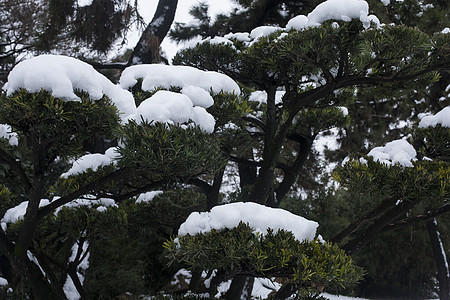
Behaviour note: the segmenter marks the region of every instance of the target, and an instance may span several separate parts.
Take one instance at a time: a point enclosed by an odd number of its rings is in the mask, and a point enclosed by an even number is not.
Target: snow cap
[[[419,124],[419,128],[436,127],[439,123],[442,127],[446,127],[449,128],[450,126],[450,106],[444,107],[441,111],[434,115],[425,115],[421,120]]]
[[[259,204],[251,202],[237,202],[214,207],[208,212],[193,212],[179,228],[178,235],[192,235],[209,232],[213,229],[220,230],[225,228],[230,229],[238,226],[241,221],[250,225],[255,231],[264,235],[269,227],[275,231],[282,229],[292,232],[297,240],[312,240],[315,236],[318,223],[301,217],[279,208],[272,208]]]
[[[408,167],[412,167],[413,165],[411,161],[416,161],[416,151],[412,145],[405,140],[396,140],[386,144],[385,146],[373,148],[368,154],[368,156],[372,156],[375,161],[389,165],[393,165],[397,163],[403,166]]]
[[[79,97],[75,95],[74,90],[78,89],[87,92],[92,99],[97,100],[103,97],[104,94],[108,96],[119,110],[124,117],[134,113],[136,109],[134,99],[131,93],[114,84],[103,75],[98,72],[90,65],[74,58],[60,55],[42,55],[21,62],[15,66],[8,76],[8,81],[3,88],[9,96],[15,91],[22,88],[32,93],[38,92],[42,89],[49,91],[55,97],[60,98],[66,101],[80,101]]]
[[[135,85],[140,77],[143,79],[142,86],[142,90],[150,91],[159,87],[169,88],[175,86],[181,87],[192,86],[201,88],[208,92],[211,90],[216,93],[222,91],[239,94],[240,90],[238,84],[232,79],[226,75],[217,72],[200,70],[189,66],[173,66],[157,64],[146,64],[144,65],[137,65],[126,68],[123,72],[120,79],[120,84],[122,88],[127,89]]]

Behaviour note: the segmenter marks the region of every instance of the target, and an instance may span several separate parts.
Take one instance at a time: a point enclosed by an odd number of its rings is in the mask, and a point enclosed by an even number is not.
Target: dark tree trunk
[[[279,207],[282,200],[287,194],[297,178],[300,171],[307,160],[309,154],[311,150],[314,138],[308,138],[301,136],[294,136],[290,138],[295,140],[299,145],[299,149],[298,154],[295,161],[291,166],[287,166],[284,170],[284,177],[282,181],[279,185],[275,192],[277,201],[276,203],[271,203],[271,207]]]
[[[208,189],[206,193],[207,199],[207,209],[208,211],[215,206],[219,205],[219,196],[220,188],[222,184],[224,173],[224,169],[222,169],[214,175],[213,183]]]
[[[275,164],[276,164],[281,147],[275,139],[277,131],[277,109],[275,103],[276,86],[271,86],[266,89],[267,95],[267,117],[264,135],[264,146],[262,158],[263,160],[259,173],[250,195],[250,200],[262,204],[271,203],[275,202],[274,187],[273,185]]]
[[[142,34],[140,39],[134,49],[131,57],[127,65],[161,63],[160,44],[168,32],[174,19],[177,6],[179,0],[159,0],[159,2],[156,11],[152,20],[148,25]]]
[[[243,275],[238,275],[233,278],[233,279],[229,289],[226,293],[225,295],[225,299],[228,300],[233,300],[244,299],[246,298],[242,298],[243,291],[246,283],[248,279],[247,276]]]
[[[439,296],[441,300],[450,300],[450,272],[449,268],[446,254],[441,240],[437,225],[436,219],[426,222],[426,227],[428,232],[433,253],[436,264],[437,270],[437,277],[439,284]]]

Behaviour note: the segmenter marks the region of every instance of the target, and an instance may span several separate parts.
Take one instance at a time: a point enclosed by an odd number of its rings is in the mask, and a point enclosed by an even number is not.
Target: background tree
[[[1,73],[0,82],[5,83],[7,75],[14,65],[28,55],[34,55],[52,52],[67,55],[89,61],[97,68],[122,70],[128,65],[139,63],[161,62],[160,44],[166,35],[173,21],[178,2],[173,0],[163,0],[159,1],[154,17],[146,26],[139,12],[136,1],[120,0],[95,0],[86,5],[80,5],[78,1],[72,0],[28,0],[12,1],[7,0],[1,2],[0,25],[0,59]],[[134,50],[116,63],[107,60],[106,55],[113,48],[117,49],[126,45],[126,34],[134,28],[140,30],[144,27],[142,35]]]

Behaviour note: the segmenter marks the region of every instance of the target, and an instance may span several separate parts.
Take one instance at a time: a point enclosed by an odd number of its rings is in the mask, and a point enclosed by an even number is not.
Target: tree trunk
[[[207,211],[208,211],[219,204],[219,198],[220,188],[222,184],[224,173],[224,169],[223,169],[219,171],[214,175],[213,184],[209,187],[207,192],[205,192],[207,197]]]
[[[273,184],[274,178],[274,170],[278,157],[281,146],[275,139],[277,131],[277,109],[275,104],[276,86],[271,86],[266,89],[267,95],[267,118],[264,136],[263,162],[261,167],[255,184],[251,192],[249,200],[262,204],[275,202],[274,188]]]
[[[426,226],[429,236],[432,249],[436,264],[437,270],[437,279],[439,283],[439,294],[440,300],[450,300],[450,272],[446,254],[441,240],[437,225],[437,222],[435,218],[434,220],[426,222]]]
[[[244,299],[246,298],[242,298],[243,291],[247,280],[247,276],[243,275],[238,275],[233,278],[233,279],[229,289],[226,293],[224,298],[227,300],[237,300]]]
[[[159,63],[162,61],[160,53],[160,44],[168,32],[174,19],[177,6],[179,0],[159,0],[159,2],[156,11],[152,20],[148,25],[142,34],[140,39],[134,49],[131,57],[127,65],[129,65]]]

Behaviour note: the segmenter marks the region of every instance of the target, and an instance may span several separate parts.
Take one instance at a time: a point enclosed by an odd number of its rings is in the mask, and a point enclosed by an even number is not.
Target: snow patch
[[[163,191],[152,191],[148,192],[140,194],[135,202],[136,203],[144,203],[152,201],[156,196],[163,193]]]
[[[18,205],[9,209],[5,212],[5,214],[1,220],[1,225],[4,231],[5,230],[6,230],[7,225],[5,224],[10,223],[14,223],[20,220],[22,220],[25,214],[28,207],[29,201],[24,201]],[[47,199],[42,199],[40,202],[39,207],[42,207],[47,205],[51,202]]]
[[[372,156],[375,162],[376,161],[384,164],[391,165],[399,164],[405,167],[412,167],[413,165],[411,161],[416,161],[416,151],[410,143],[405,140],[396,140],[386,144],[385,146],[381,147],[376,147],[371,150],[368,154],[368,156]]]
[[[419,128],[423,128],[434,127],[439,124],[443,127],[445,127],[449,128],[450,126],[450,106],[447,106],[435,115],[428,115],[422,116],[421,120],[419,123]]]
[[[137,79],[143,78],[142,89],[148,91],[154,90],[155,88],[160,87],[169,88],[175,86],[179,87],[192,86],[196,86],[208,91],[212,90],[215,94],[221,91],[238,94],[240,93],[239,87],[235,81],[226,75],[217,72],[209,71],[204,71],[188,66],[174,66],[155,64],[149,64],[147,65],[138,65],[129,67],[124,70],[120,79],[120,84],[122,88],[127,89],[133,86],[137,83]]]
[[[84,172],[89,169],[96,171],[99,167],[108,165],[114,162],[119,156],[118,152],[116,147],[111,147],[105,151],[105,154],[96,153],[92,154],[88,154],[81,157],[75,161],[70,169],[66,172],[61,175],[61,178],[67,179],[68,177],[80,174]]]
[[[256,233],[266,234],[269,227],[275,231],[281,229],[291,231],[298,241],[314,239],[318,223],[293,214],[285,210],[277,208],[272,208],[252,202],[237,202],[214,207],[208,212],[193,212],[179,228],[178,235],[192,235],[209,232],[213,229],[219,230],[227,228],[230,229],[236,227],[241,221],[250,225]]]
[[[74,91],[78,89],[87,92],[93,100],[97,100],[107,95],[119,110],[123,118],[135,112],[135,104],[134,99],[131,93],[114,84],[103,75],[98,72],[90,65],[74,58],[58,55],[42,55],[21,62],[15,66],[8,76],[8,81],[3,88],[6,90],[8,96],[17,90],[22,88],[32,93],[38,92],[42,89],[49,91],[54,97],[62,99],[66,101],[80,101],[79,97],[75,95]]]
[[[209,133],[213,132],[215,124],[215,120],[213,116],[208,113],[203,107],[194,105],[190,97],[184,94],[161,90],[157,92],[151,97],[143,101],[137,108],[136,115],[129,116],[129,119],[134,119],[138,124],[142,122],[142,119],[147,120],[149,122],[153,121],[175,125],[181,125],[192,120],[195,124],[199,125],[201,129]],[[188,88],[188,93],[195,92],[195,88]],[[204,95],[200,95],[201,101],[206,102]]]
[[[311,27],[319,26],[324,22],[328,20],[340,20],[348,22],[352,19],[359,19],[363,24],[366,29],[370,26],[370,22],[374,22],[378,25],[380,24],[379,19],[372,15],[368,15],[369,11],[369,6],[366,1],[358,0],[329,0],[319,4],[311,13],[306,16],[302,15],[297,16],[288,21],[286,28],[299,30]]]
[[[17,146],[18,144],[18,137],[17,133],[13,132],[10,126],[6,124],[0,124],[0,138],[2,138],[6,139],[11,146]]]

